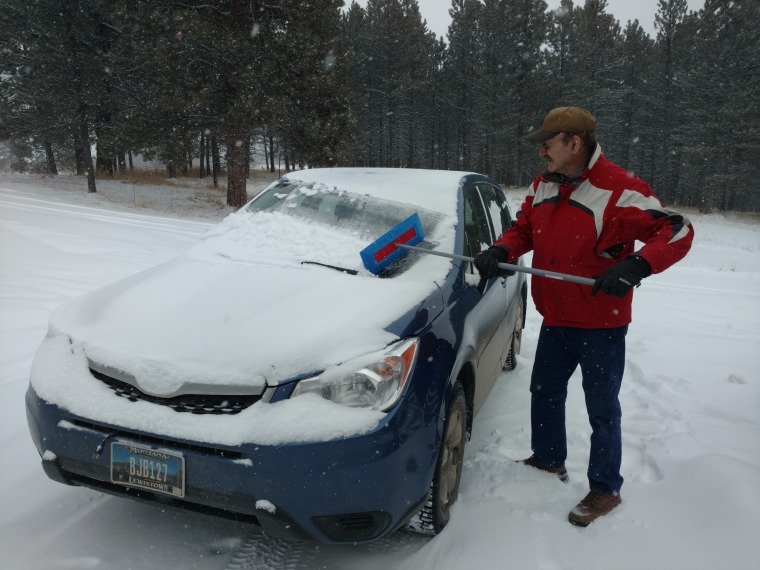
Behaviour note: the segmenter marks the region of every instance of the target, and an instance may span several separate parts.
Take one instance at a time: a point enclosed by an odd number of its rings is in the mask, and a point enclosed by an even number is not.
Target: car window
[[[257,196],[246,208],[248,212],[278,212],[346,231],[371,242],[378,238],[416,212],[419,216],[425,236],[433,236],[438,225],[445,216],[441,213],[429,211],[419,207],[337,189],[316,183],[303,183],[296,180],[284,179]]]
[[[464,213],[465,217],[464,232],[464,255],[473,257],[481,251],[488,248],[494,240],[492,230],[482,197],[477,185],[473,185],[465,190]]]
[[[486,184],[480,183],[478,186],[484,206],[489,216],[493,232],[495,239],[502,235],[504,231],[510,228],[512,224],[512,220],[507,203],[506,198],[502,190],[490,184]]]

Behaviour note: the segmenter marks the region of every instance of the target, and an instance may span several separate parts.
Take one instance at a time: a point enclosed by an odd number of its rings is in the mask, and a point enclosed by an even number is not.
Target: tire
[[[431,535],[437,534],[449,523],[451,507],[457,499],[462,470],[464,449],[467,436],[467,406],[464,390],[458,382],[454,388],[447,411],[442,439],[439,450],[439,455],[428,499],[424,507],[413,517],[408,526],[411,530]]]
[[[515,369],[517,365],[517,356],[520,352],[522,336],[525,320],[525,305],[523,296],[521,296],[519,301],[517,317],[515,323],[515,327],[512,333],[510,343],[510,349],[504,364],[502,369],[506,371],[511,371]]]

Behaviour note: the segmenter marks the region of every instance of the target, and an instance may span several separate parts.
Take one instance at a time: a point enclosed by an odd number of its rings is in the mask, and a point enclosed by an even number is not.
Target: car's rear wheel
[[[438,534],[450,520],[450,508],[457,499],[462,469],[464,448],[467,436],[467,406],[464,391],[461,385],[457,383],[454,388],[449,404],[444,424],[444,430],[439,452],[438,460],[428,500],[421,510],[410,522],[409,526],[412,530],[429,534]]]
[[[518,312],[510,342],[510,349],[504,364],[503,369],[509,371],[514,370],[517,365],[517,355],[520,353],[523,330],[525,319],[525,306],[523,296],[521,296],[518,306]]]

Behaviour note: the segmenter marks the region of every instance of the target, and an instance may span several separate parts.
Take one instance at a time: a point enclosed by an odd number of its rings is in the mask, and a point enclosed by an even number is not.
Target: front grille
[[[125,398],[132,402],[141,401],[167,406],[178,412],[185,412],[199,414],[234,415],[247,408],[261,399],[261,395],[211,395],[189,394],[166,398],[159,397],[146,394],[130,384],[116,379],[90,368],[91,374],[106,384],[117,396]]]

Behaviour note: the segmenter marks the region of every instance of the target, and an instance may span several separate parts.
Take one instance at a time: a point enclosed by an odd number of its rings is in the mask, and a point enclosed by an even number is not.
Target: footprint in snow
[[[729,383],[736,384],[745,385],[747,384],[747,380],[743,377],[739,375],[735,374],[730,374],[728,378]]]

